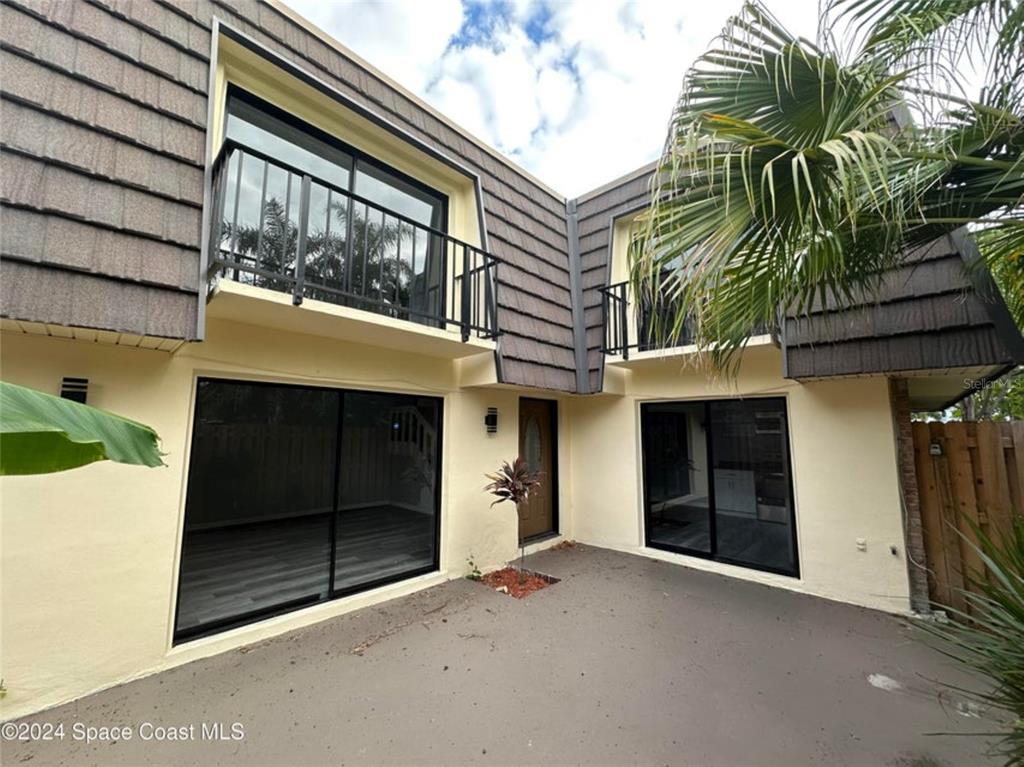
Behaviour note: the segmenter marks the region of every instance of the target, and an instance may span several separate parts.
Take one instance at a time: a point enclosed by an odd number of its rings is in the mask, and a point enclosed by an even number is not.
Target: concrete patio
[[[927,767],[985,764],[983,739],[929,734],[991,731],[993,722],[965,715],[963,705],[929,679],[963,681],[939,655],[911,637],[903,621],[890,616],[629,555],[580,546],[531,556],[528,565],[563,581],[520,602],[470,581],[457,581],[240,650],[200,661],[82,699],[23,721],[65,723],[64,741],[3,744],[2,763],[44,765],[604,764],[741,765],[853,765]],[[136,733],[129,741],[73,742],[70,729],[75,721],[84,725],[131,725]],[[139,725],[195,726],[195,739],[182,742],[142,741]],[[242,724],[243,740],[200,740],[202,723]]]

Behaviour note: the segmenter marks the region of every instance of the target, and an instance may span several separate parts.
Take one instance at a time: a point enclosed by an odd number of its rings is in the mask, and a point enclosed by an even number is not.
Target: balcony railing
[[[694,327],[692,317],[687,317],[678,336],[658,339],[658,323],[664,323],[661,327],[669,327],[677,308],[676,299],[662,298],[654,300],[631,301],[631,291],[628,281],[601,287],[604,330],[602,353],[609,355],[620,356],[628,360],[631,350],[646,351],[679,347],[693,343]],[[756,328],[753,335],[767,335],[776,333],[771,327],[766,325]]]
[[[674,313],[674,301],[667,299],[654,301],[630,302],[631,293],[628,281],[601,287],[604,330],[602,352],[609,355],[617,355],[627,359],[631,350],[642,351],[688,345],[692,340],[692,325],[689,319],[684,323],[681,334],[667,342],[659,342],[656,338],[656,323]]]
[[[484,339],[497,337],[497,258],[482,250],[260,152],[227,140],[213,165],[214,214],[211,218],[210,279],[221,278],[292,294],[294,305],[310,298],[460,333],[464,342],[472,336]]]

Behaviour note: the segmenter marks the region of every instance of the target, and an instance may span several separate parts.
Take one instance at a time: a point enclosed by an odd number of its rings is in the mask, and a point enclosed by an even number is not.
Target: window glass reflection
[[[229,100],[226,133],[227,138],[258,151],[284,164],[318,177],[342,189],[348,189],[353,159],[349,155],[330,143],[318,139],[306,132],[262,110],[240,97],[236,96]]]

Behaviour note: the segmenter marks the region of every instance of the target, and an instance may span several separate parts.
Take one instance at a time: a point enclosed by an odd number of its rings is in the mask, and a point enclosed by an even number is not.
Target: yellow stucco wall
[[[0,478],[0,603],[0,670],[9,694],[0,704],[5,719],[60,703],[113,684],[245,644],[465,574],[469,555],[484,569],[501,566],[517,554],[517,521],[513,510],[504,505],[490,509],[483,475],[518,453],[518,399],[532,393],[504,388],[457,388],[460,360],[438,359],[364,345],[211,319],[206,342],[183,347],[175,354],[41,336],[2,333],[2,379],[56,394],[63,375],[89,378],[89,403],[153,426],[161,436],[167,468],[148,469],[104,462],[53,476]],[[440,572],[315,606],[172,648],[171,640],[194,383],[199,374],[444,396]],[[561,529],[566,534],[571,530],[569,428],[561,402]],[[488,406],[498,407],[501,421],[497,435],[486,435],[483,420]]]
[[[572,400],[574,536],[579,540],[873,608],[898,612],[910,609],[893,427],[887,381],[883,376],[801,384],[781,378],[780,351],[771,345],[748,348],[736,380],[710,380],[703,371],[685,367],[681,356],[663,356],[615,373],[625,396],[599,396]],[[639,430],[639,404],[644,401],[722,398],[736,396],[785,396],[787,404],[801,576],[792,578],[655,550],[643,546],[642,496]],[[857,538],[866,539],[867,551],[857,551]],[[888,549],[897,546],[897,557]]]
[[[54,393],[64,375],[90,379],[90,403],[152,425],[162,437],[168,467],[155,470],[105,463],[46,477],[0,478],[0,640],[0,672],[9,691],[1,705],[3,719],[38,710],[126,680],[249,643],[463,575],[469,555],[484,569],[498,567],[516,555],[516,519],[511,508],[489,508],[482,475],[518,452],[518,398],[548,393],[497,386],[468,386],[493,359],[490,353],[455,360],[411,354],[352,342],[210,318],[206,343],[184,346],[176,354],[7,332],[2,335],[2,378]],[[643,361],[617,373],[620,394],[559,398],[559,522],[565,537],[879,609],[899,612],[909,608],[893,432],[885,378],[862,378],[800,385],[781,379],[779,353],[773,346],[748,349],[738,381],[716,383],[699,371],[682,369],[680,356]],[[199,375],[429,394],[445,398],[440,571],[173,647],[171,640],[194,383]],[[643,548],[638,412],[640,401],[735,396],[784,395],[788,406],[801,576],[796,579]],[[482,418],[490,405],[500,410],[498,434],[487,436]],[[857,538],[867,540],[867,552],[857,551]]]

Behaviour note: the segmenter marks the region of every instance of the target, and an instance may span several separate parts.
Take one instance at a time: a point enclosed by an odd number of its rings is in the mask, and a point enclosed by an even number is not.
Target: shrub
[[[1011,719],[1011,728],[993,744],[993,751],[1005,757],[1008,765],[1024,765],[1024,518],[1016,517],[1011,529],[989,536],[972,524],[978,543],[968,542],[979,554],[988,572],[972,572],[967,575],[972,590],[963,592],[967,607],[964,611],[945,607],[954,620],[947,623],[922,624],[923,629],[935,639],[940,652],[988,680],[989,688],[983,692],[956,689],[975,701],[1008,713]]]

